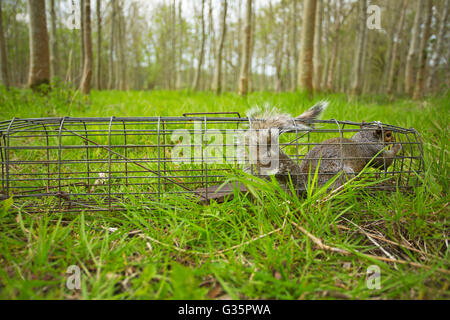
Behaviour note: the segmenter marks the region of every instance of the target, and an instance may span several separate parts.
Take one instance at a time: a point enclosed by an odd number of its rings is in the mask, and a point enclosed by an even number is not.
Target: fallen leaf
[[[207,295],[209,298],[214,299],[218,297],[219,295],[223,293],[223,291],[221,285],[218,283],[216,283],[209,291]]]

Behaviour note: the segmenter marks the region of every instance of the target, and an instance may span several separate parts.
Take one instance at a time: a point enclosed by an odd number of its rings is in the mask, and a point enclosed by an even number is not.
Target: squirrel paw
[[[393,151],[394,149],[394,154],[398,154],[402,149],[402,145],[401,143],[397,143],[397,145],[396,143],[394,147]]]

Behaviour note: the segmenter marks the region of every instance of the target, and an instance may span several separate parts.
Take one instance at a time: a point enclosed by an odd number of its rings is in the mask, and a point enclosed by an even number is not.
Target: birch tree
[[[117,22],[118,30],[117,35],[118,53],[117,78],[118,83],[116,87],[122,90],[127,90],[127,64],[125,52],[125,41],[126,27],[123,15],[123,2],[119,1],[116,8],[117,12]]]
[[[291,51],[293,56],[292,63],[291,82],[291,86],[290,90],[294,92],[297,84],[297,79],[298,75],[297,70],[298,64],[297,66],[298,59],[297,36],[297,0],[292,0],[292,26],[291,30],[292,34],[291,39]]]
[[[318,0],[317,5],[315,26],[314,43],[314,54],[313,61],[314,65],[313,82],[313,87],[315,91],[320,91],[321,78],[323,66],[321,56],[322,32],[323,4],[323,0]]]
[[[334,32],[333,47],[327,78],[327,90],[332,91],[334,87],[334,75],[336,62],[338,53],[339,43],[339,33],[341,25],[341,19],[340,19],[342,8],[342,0],[336,0],[335,7],[335,25]]]
[[[193,87],[194,90],[199,90],[200,84],[201,70],[204,58],[205,40],[206,36],[205,35],[205,21],[204,14],[205,0],[202,0],[201,13],[201,45],[199,54],[198,58],[198,62],[194,78]]]
[[[7,89],[8,89],[10,85],[9,78],[6,49],[5,38],[3,29],[2,10],[2,0],[0,0],[0,64],[1,78],[4,85]]]
[[[41,84],[48,84],[50,77],[50,67],[49,44],[49,40],[46,22],[46,0],[28,0],[30,44],[30,64],[28,80],[28,86],[36,90]]]
[[[388,77],[388,82],[386,91],[388,95],[392,93],[394,79],[394,75],[396,64],[398,48],[401,34],[402,31],[405,18],[406,11],[408,4],[408,0],[404,0],[403,3],[399,21],[398,22],[397,29],[395,35],[394,43],[392,49],[390,65]]]
[[[356,49],[353,65],[352,80],[352,94],[356,95],[360,94],[362,85],[362,71],[364,68],[363,62],[364,62],[366,38],[366,34],[367,26],[366,28],[367,12],[367,0],[359,0],[358,23],[358,31]]]
[[[221,92],[222,68],[222,58],[227,26],[226,27],[227,5],[227,0],[222,0],[222,9],[221,14],[222,12],[221,25],[221,32],[219,41],[219,45],[217,49],[216,62],[213,83],[213,89],[217,94]]]
[[[240,73],[239,84],[239,95],[245,95],[248,93],[249,71],[250,66],[251,62],[251,54],[250,56],[251,49],[252,17],[252,0],[246,0],[246,21],[243,35],[242,52],[242,60]]]
[[[184,47],[183,38],[183,30],[182,9],[182,1],[179,1],[178,6],[178,34],[178,61],[176,75],[176,88],[179,89],[182,87],[182,81],[183,81],[182,77],[183,57],[183,45]]]
[[[414,69],[416,62],[418,46],[420,32],[421,16],[423,12],[424,0],[418,0],[416,10],[413,31],[408,53],[407,58],[405,70],[405,93],[409,95],[412,92],[414,84]]]
[[[113,89],[114,77],[114,55],[115,43],[116,21],[116,1],[118,0],[112,0],[111,3],[112,10],[111,17],[111,21],[110,38],[109,59],[109,66],[108,85],[108,89]]]
[[[59,66],[58,47],[58,43],[56,29],[56,19],[55,4],[55,0],[50,0],[50,12],[51,22],[50,27],[51,25],[50,32],[50,57],[51,73],[51,77],[52,79],[58,76],[59,74]]]
[[[97,28],[97,53],[96,74],[96,88],[99,90],[103,89],[102,88],[102,35],[102,27],[101,6],[101,0],[97,0],[96,3]]]
[[[312,87],[313,67],[314,39],[314,28],[315,24],[316,12],[317,0],[305,0],[303,17],[302,30],[301,47],[298,70],[298,88],[312,92],[313,86]]]
[[[437,82],[436,79],[436,74],[438,66],[442,56],[442,51],[445,39],[448,17],[448,13],[450,0],[445,0],[444,5],[444,9],[442,14],[441,19],[438,36],[437,36],[435,49],[431,58],[429,72],[427,82],[427,90],[433,90]]]
[[[82,76],[84,71],[85,55],[85,50],[84,46],[85,46],[84,32],[85,28],[84,9],[84,0],[80,0],[80,8],[79,6],[80,12],[80,43],[81,53],[80,58],[81,56],[80,67],[80,73]]]
[[[432,15],[432,0],[427,0],[426,3],[427,10],[426,13],[426,18],[423,29],[420,42],[418,68],[416,78],[415,86],[413,96],[414,99],[421,99],[423,95],[424,80],[425,74],[425,70],[427,58],[427,45],[429,40]]]
[[[89,94],[91,89],[92,70],[93,60],[92,44],[91,23],[91,0],[84,0],[84,5],[83,9],[84,15],[84,34],[83,38],[85,43],[84,44],[84,63],[83,74],[80,87],[83,94]]]

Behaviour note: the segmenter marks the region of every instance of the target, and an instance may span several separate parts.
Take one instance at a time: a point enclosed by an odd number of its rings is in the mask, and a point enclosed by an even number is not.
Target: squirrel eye
[[[386,133],[386,137],[389,138],[391,137],[391,133]]]

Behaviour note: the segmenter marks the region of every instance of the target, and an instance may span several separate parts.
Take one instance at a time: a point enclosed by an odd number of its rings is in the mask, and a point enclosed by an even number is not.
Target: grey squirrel
[[[276,169],[268,172],[274,176],[280,184],[287,188],[290,179],[295,189],[300,190],[306,188],[310,177],[313,177],[320,159],[317,182],[319,186],[323,185],[339,172],[343,171],[344,175],[335,181],[332,187],[336,188],[344,183],[346,178],[352,177],[359,172],[369,163],[373,168],[384,169],[391,165],[395,157],[401,149],[401,145],[395,143],[395,139],[391,130],[384,130],[379,123],[362,125],[361,130],[350,138],[335,138],[329,139],[316,146],[308,152],[299,165],[286,154],[277,146],[277,151],[272,148],[272,135],[267,133],[274,128],[279,134],[298,130],[307,131],[312,130],[313,126],[310,121],[318,118],[328,105],[328,102],[322,101],[295,118],[287,114],[281,113],[275,108],[267,108],[263,111],[258,108],[251,109],[247,115],[250,123],[250,130],[246,133],[245,142],[246,146],[256,145],[254,158],[251,166],[245,169],[257,175],[269,175],[263,171],[270,167],[274,152],[278,153],[278,165]],[[266,134],[262,136],[265,144],[265,148],[261,148],[261,140],[256,139],[258,131],[266,130]],[[396,144],[391,150],[383,150],[387,145]]]
[[[375,123],[374,125],[362,123],[360,131],[353,135],[350,139],[344,138],[334,138],[326,140],[309,151],[303,159],[300,165],[300,171],[304,178],[305,182],[309,181],[308,176],[312,179],[316,171],[317,166],[319,163],[317,182],[319,186],[323,185],[330,180],[333,176],[342,171],[343,175],[334,182],[332,188],[340,187],[346,180],[351,178],[360,172],[367,165],[382,170],[387,169],[392,163],[395,157],[401,151],[401,144],[396,144],[392,130],[384,130],[380,123]],[[388,146],[395,145],[389,150],[383,150]]]
[[[318,118],[328,105],[327,101],[321,101],[297,117],[293,117],[289,114],[281,113],[278,109],[266,107],[263,111],[258,107],[251,109],[247,114],[250,125],[250,130],[245,133],[245,146],[256,146],[254,156],[252,160],[252,166],[247,167],[245,171],[258,175],[268,175],[264,172],[273,164],[273,152],[278,153],[277,166],[273,173],[275,177],[281,185],[287,187],[290,177],[295,187],[303,182],[300,166],[286,154],[276,144],[277,150],[273,150],[272,137],[269,131],[275,129],[278,135],[286,132],[312,130],[313,126],[310,121]],[[266,145],[264,150],[261,146],[261,137]]]

